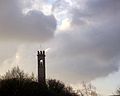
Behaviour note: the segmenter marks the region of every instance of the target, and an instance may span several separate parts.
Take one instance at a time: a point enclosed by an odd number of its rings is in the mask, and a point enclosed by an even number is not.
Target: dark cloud
[[[102,0],[90,0],[92,1],[86,0],[84,8],[81,8],[80,4],[81,2],[76,4],[79,4],[75,6],[79,6],[80,7],[75,7],[70,10],[70,12],[72,16],[72,20],[73,24],[77,24],[76,25],[79,23],[83,23],[81,24],[80,25],[88,23],[88,21],[90,22],[101,23],[111,19],[113,20],[114,18],[114,20],[120,16],[119,9],[120,2],[119,0],[113,1],[115,0],[104,0],[106,1]],[[102,21],[103,20],[105,21]]]
[[[119,19],[120,13],[119,8],[120,4],[119,0],[113,1],[115,0],[105,0],[107,1],[101,0],[94,0],[90,1],[87,1],[86,4],[85,9],[78,8],[78,6],[76,10],[76,7],[69,11],[72,17],[71,28],[70,28],[64,32],[58,34],[51,44],[55,45],[50,47],[53,48],[53,52],[51,53],[51,57],[48,57],[53,60],[55,70],[54,68],[53,72],[58,72],[56,73],[55,73],[57,78],[61,79],[63,74],[65,78],[64,79],[68,81],[68,78],[71,82],[75,81],[88,80],[92,80],[98,77],[101,77],[106,76],[111,73],[118,70],[119,66],[120,50],[120,44],[119,46],[120,38],[120,29],[119,24],[120,26]],[[85,23],[81,23],[81,19],[85,21]],[[76,3],[79,5],[80,7],[80,3]]]
[[[0,32],[0,36],[1,40],[16,40],[37,41],[42,42],[40,41],[45,41],[53,37],[54,36],[54,32],[56,29],[56,20],[53,15],[49,16],[45,16],[42,12],[38,11],[32,10],[26,14],[26,15],[22,13],[22,3],[18,0],[10,0],[12,1],[6,0],[1,0],[0,3]]]

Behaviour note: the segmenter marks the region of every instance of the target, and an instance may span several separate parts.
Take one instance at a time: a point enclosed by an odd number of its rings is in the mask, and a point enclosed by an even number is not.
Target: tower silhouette
[[[39,83],[43,83],[43,85],[46,81],[45,67],[45,51],[44,50],[42,51],[38,51],[37,58],[38,56],[38,81]]]

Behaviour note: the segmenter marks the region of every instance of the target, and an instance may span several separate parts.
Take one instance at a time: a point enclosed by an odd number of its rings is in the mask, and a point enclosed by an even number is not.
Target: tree
[[[48,88],[50,92],[54,94],[56,96],[56,95],[59,96],[78,96],[78,94],[73,91],[72,87],[68,86],[70,87],[66,87],[64,83],[58,80],[52,79],[54,80],[50,79],[52,80],[48,80],[47,83]],[[58,93],[59,93],[59,94],[58,95]]]
[[[2,77],[0,81],[0,96],[78,96],[78,94],[77,93],[73,91],[71,87],[66,87],[65,84],[58,80],[53,79],[49,80],[46,81],[46,84],[41,84],[35,81],[37,80],[34,78],[34,74],[33,74],[30,76],[19,69],[19,67],[15,67],[11,70],[10,70],[3,76]]]
[[[23,70],[22,70],[17,66],[18,67],[13,67],[12,69],[7,71],[2,77],[1,75],[1,79],[14,79],[12,78],[16,79],[15,78],[20,80],[24,79],[28,79],[34,81],[36,81],[36,79],[34,75],[34,73],[30,73],[32,74],[30,75],[26,73],[25,74]]]
[[[116,91],[116,95],[115,94],[110,96],[119,96],[120,96],[120,89],[119,87]]]
[[[80,95],[81,96],[98,96],[97,91],[96,93],[96,89],[92,84],[88,83],[82,82],[81,86],[82,84],[81,88],[82,86],[81,90],[78,90],[78,92]]]
[[[8,70],[5,74],[5,75],[2,76],[2,79],[9,79],[16,78],[21,79],[29,77],[28,76],[28,74],[25,74],[23,70],[19,70],[21,69],[17,66],[17,67],[12,68],[12,70]]]
[[[116,92],[118,96],[120,96],[120,88],[118,88]]]

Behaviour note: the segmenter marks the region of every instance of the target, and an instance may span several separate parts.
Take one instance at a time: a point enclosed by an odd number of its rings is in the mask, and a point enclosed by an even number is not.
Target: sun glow
[[[59,29],[61,30],[65,30],[69,28],[70,28],[70,23],[71,23],[70,19],[66,18],[68,19],[64,19],[61,24]]]

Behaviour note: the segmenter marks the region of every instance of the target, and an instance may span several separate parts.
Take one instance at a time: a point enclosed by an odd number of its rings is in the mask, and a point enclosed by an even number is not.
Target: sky
[[[119,46],[120,38],[120,0],[0,0],[0,75],[4,74],[7,70],[15,66],[18,66],[26,72],[30,73],[34,72],[37,75],[37,59],[36,55],[38,50],[47,50],[46,55],[46,62],[47,78],[55,78],[64,82],[72,85],[78,88],[82,81],[88,82],[92,82],[92,83],[102,95],[108,95],[115,92],[116,88],[120,87],[120,44]]]

